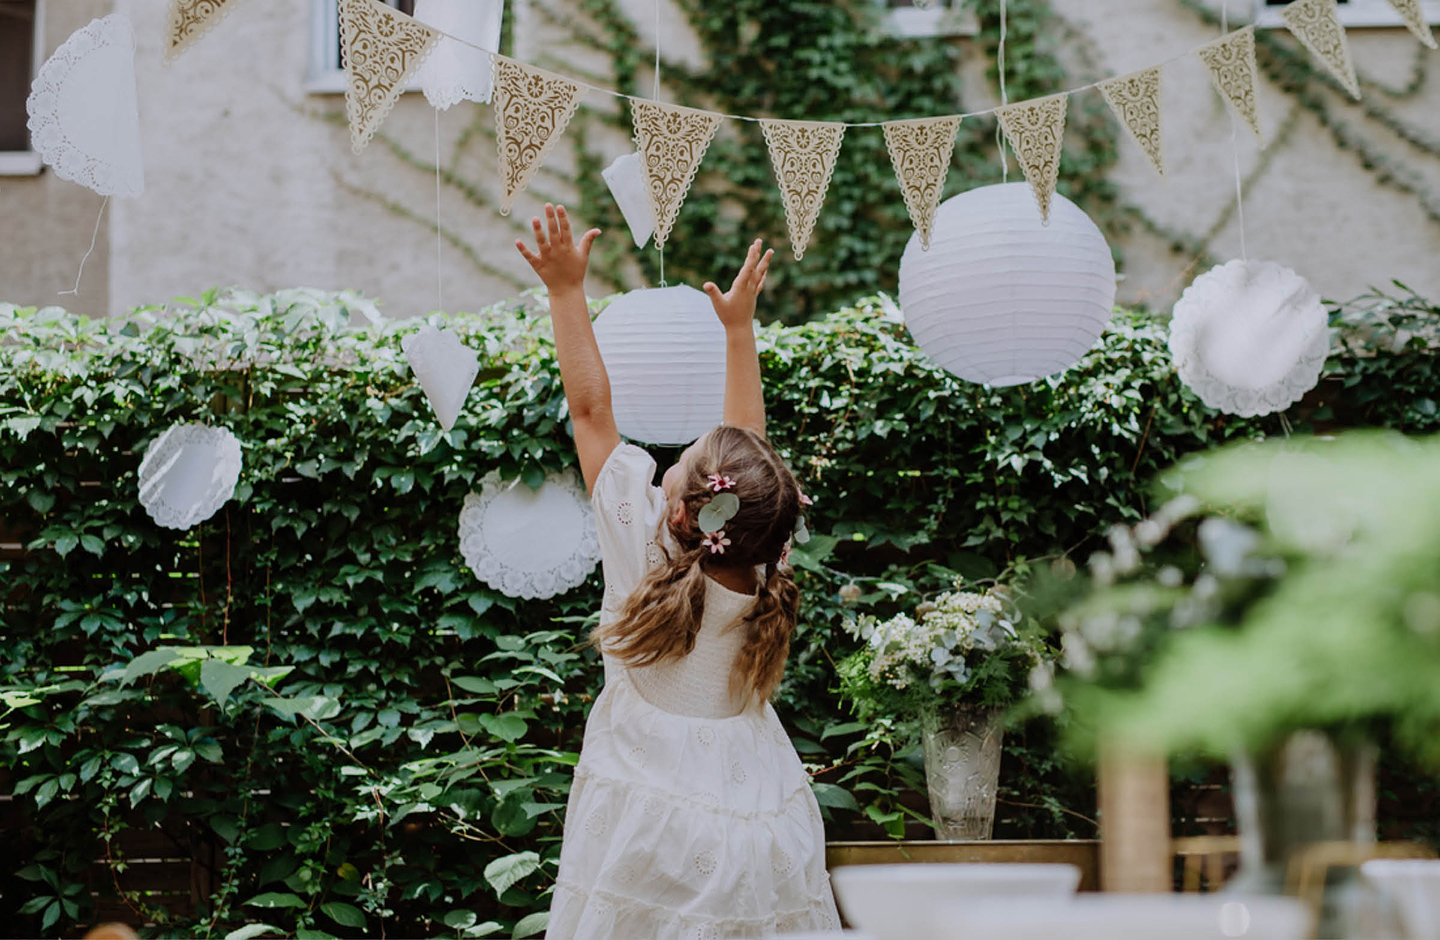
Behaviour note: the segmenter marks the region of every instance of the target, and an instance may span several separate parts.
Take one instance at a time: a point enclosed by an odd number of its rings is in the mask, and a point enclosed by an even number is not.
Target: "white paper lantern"
[[[633,440],[660,445],[686,445],[719,424],[723,417],[726,343],[724,330],[707,295],[689,286],[636,290],[619,297],[595,320],[594,334],[609,377],[616,424],[621,434]]]
[[[138,471],[139,501],[156,523],[164,527],[183,530],[207,520],[233,496],[242,466],[242,455],[238,439],[227,429],[188,423],[170,427],[148,446]]]
[[[1112,313],[1116,284],[1113,256],[1100,230],[1083,211],[1059,194],[1054,195],[1048,225],[1043,223],[1028,184],[1016,183],[978,188],[948,199],[937,210],[929,251],[922,250],[918,235],[912,236],[902,257],[899,276],[899,301],[911,334],[926,355],[963,380],[1004,387],[1033,381],[1069,368],[1095,344]]]
[[[644,248],[654,232],[655,224],[654,209],[649,196],[640,154],[636,152],[617,157],[609,167],[602,171],[602,175],[626,222],[637,248]]]
[[[439,330],[429,324],[424,324],[419,333],[405,336],[401,341],[402,348],[442,428],[447,431],[452,428],[478,372],[479,366],[478,356],[450,330]]]
[[[1281,411],[1304,396],[1317,383],[1329,351],[1330,337],[1327,315],[1320,297],[1306,279],[1291,270],[1273,262],[1232,260],[1201,275],[1187,288],[1173,310],[1168,344],[1180,379],[1211,408],[1246,417]]]
[[[539,489],[533,490],[519,480],[502,480],[498,471],[493,471],[482,480],[482,492],[468,494],[459,517],[461,554],[479,579],[510,597],[547,598],[581,585],[601,558],[593,511],[582,481],[573,472],[551,473]]]

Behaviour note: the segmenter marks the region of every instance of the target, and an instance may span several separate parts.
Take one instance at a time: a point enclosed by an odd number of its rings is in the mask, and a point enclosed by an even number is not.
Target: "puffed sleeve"
[[[659,546],[665,503],[663,491],[652,483],[656,469],[656,462],[646,451],[632,444],[620,443],[611,452],[596,479],[592,493],[592,504],[602,556],[603,571],[606,588],[601,614],[601,622],[608,622],[618,615],[626,600],[651,566],[658,563],[664,556]]]

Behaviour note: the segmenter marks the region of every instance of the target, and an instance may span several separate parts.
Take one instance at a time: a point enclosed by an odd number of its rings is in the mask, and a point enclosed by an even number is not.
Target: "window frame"
[[[347,75],[338,62],[339,12],[338,0],[310,0],[310,37],[308,61],[304,84],[306,93],[320,95],[345,94],[347,89]],[[412,79],[405,89],[406,93],[421,91],[420,85]]]
[[[960,0],[935,0],[932,8],[924,9],[913,6],[893,6],[886,0],[876,0],[884,8],[883,21],[886,31],[894,37],[907,39],[973,36],[979,33],[979,17],[972,7],[962,5]]]
[[[38,176],[43,170],[43,161],[40,154],[30,145],[26,150],[0,151],[0,176]],[[32,59],[31,78],[33,82],[47,58],[45,4],[46,0],[35,0],[35,14],[32,41]]]
[[[1405,23],[1401,16],[1387,0],[1347,0],[1338,4],[1340,23],[1347,28],[1394,27],[1405,28]],[[1285,28],[1285,23],[1281,13],[1283,5],[1272,5],[1263,0],[1255,0],[1255,25],[1260,28]],[[1422,13],[1429,24],[1440,24],[1440,0],[1420,0]]]

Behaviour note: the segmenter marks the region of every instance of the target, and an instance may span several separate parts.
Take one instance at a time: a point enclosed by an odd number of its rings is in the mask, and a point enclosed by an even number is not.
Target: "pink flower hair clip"
[[[726,475],[719,473],[713,473],[708,475],[708,488],[712,491],[717,493],[731,489],[736,485],[733,479]]]
[[[709,548],[711,554],[724,554],[726,546],[731,545],[731,540],[725,537],[724,529],[714,532],[706,534],[702,543],[702,547]]]
[[[813,499],[797,488],[797,493],[800,504],[803,506],[809,507],[813,505]]]

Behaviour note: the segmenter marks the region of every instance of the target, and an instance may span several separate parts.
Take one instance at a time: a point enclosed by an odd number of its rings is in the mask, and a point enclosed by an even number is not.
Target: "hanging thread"
[[[82,259],[73,290],[57,292],[61,296],[77,296],[85,265],[95,248],[98,238],[98,234],[105,210],[108,205],[109,195],[103,199],[97,218],[96,224],[90,245]]]
[[[440,166],[441,156],[439,118],[439,109],[435,108],[435,158],[436,224],[437,294],[437,311],[444,312],[443,293],[442,237],[441,222],[441,173]]]
[[[999,83],[1002,107],[1008,105],[1008,96],[1006,80],[1007,7],[1006,0],[1001,0],[1000,7],[1000,36],[998,52],[998,61]],[[997,120],[996,135],[996,143],[1002,165],[1002,183],[1008,183],[1008,157],[1006,153],[1002,129]]]
[[[654,9],[655,13],[654,20],[655,63],[654,68],[654,84],[653,99],[658,102],[660,98],[661,54],[661,39],[660,0],[656,0]],[[665,259],[664,252],[664,246],[660,244],[658,248],[659,260],[659,283],[662,288],[667,286],[664,268]]]
[[[1233,108],[1227,108],[1231,130],[1231,146],[1235,183],[1237,214],[1242,260],[1248,261],[1243,200],[1243,187],[1238,146],[1238,124]],[[1222,36],[1228,34],[1228,0],[1223,0],[1222,5],[1221,28]]]

